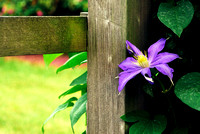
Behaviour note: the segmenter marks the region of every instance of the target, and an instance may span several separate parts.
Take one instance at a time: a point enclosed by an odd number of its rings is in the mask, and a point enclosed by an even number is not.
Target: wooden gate
[[[70,17],[66,16],[60,17],[48,17],[50,16],[42,17],[0,17],[0,56],[9,56],[33,54],[62,53],[86,51],[88,52],[88,89],[87,116],[87,134],[122,134],[126,133],[125,123],[120,118],[121,115],[130,110],[141,108],[142,97],[138,99],[138,93],[131,94],[129,93],[125,93],[124,89],[120,95],[119,94],[117,89],[118,85],[118,79],[114,79],[120,72],[118,64],[126,58],[126,52],[125,41],[128,40],[134,43],[139,48],[143,47],[145,41],[148,33],[147,28],[150,5],[150,0],[90,0],[88,3],[88,17],[84,16]]]

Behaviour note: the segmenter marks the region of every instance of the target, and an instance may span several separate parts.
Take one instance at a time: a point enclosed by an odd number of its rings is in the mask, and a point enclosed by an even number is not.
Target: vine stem
[[[160,80],[161,79],[157,79],[159,78],[153,76],[153,78],[157,80],[161,86],[162,88],[162,92],[164,92],[166,90],[163,84]]]
[[[158,80],[158,78],[153,76],[153,78],[157,80],[161,86],[162,88],[162,93],[164,93],[164,94],[171,90],[171,88],[172,88],[174,84],[172,83],[169,88],[170,89],[166,89],[162,82],[161,82],[159,78]],[[157,77],[157,74],[156,75]]]
[[[173,86],[173,84],[171,84],[169,89],[167,89],[165,88],[163,82],[162,84],[161,80],[156,77],[152,77],[154,78],[158,81],[162,88],[162,93],[164,93],[166,95],[169,106],[169,111],[173,112],[172,113],[172,115],[174,119],[174,124],[176,124],[177,123],[176,118],[175,112],[173,107],[172,102],[168,95],[166,93],[171,90],[171,89]]]
[[[173,107],[172,102],[168,95],[166,95],[169,105],[169,111],[173,112],[172,113],[172,114],[174,121],[175,126],[177,124],[175,112]]]

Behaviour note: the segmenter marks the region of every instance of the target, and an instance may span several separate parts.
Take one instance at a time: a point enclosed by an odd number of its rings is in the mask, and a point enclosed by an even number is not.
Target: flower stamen
[[[133,56],[134,59],[137,60],[139,66],[143,68],[148,68],[149,66],[149,61],[148,61],[146,53],[145,54],[144,56],[143,54],[141,55]]]

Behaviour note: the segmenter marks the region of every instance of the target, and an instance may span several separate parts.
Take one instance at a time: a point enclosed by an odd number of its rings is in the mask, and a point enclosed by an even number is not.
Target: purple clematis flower
[[[144,54],[135,46],[128,41],[126,41],[126,46],[128,51],[134,55],[133,57],[129,57],[124,60],[124,61],[120,63],[119,67],[124,71],[119,74],[119,82],[118,91],[121,92],[124,87],[129,80],[133,78],[138,74],[141,73],[144,77],[145,79],[151,83],[153,83],[153,78],[152,80],[151,75],[150,68],[155,68],[160,72],[163,74],[168,76],[172,83],[173,85],[172,77],[173,79],[173,74],[174,70],[168,66],[167,62],[168,63],[180,57],[176,54],[166,52],[158,53],[164,48],[166,40],[167,39],[162,38],[148,48],[148,58],[146,51]]]

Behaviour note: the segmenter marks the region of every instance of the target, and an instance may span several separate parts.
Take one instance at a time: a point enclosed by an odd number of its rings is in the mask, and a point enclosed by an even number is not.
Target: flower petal
[[[158,64],[160,65],[156,65],[155,68],[160,72],[165,75],[167,75],[170,79],[170,80],[172,83],[173,85],[172,77],[173,79],[173,74],[174,70],[167,65],[169,64]]]
[[[148,49],[148,59],[150,63],[152,62],[159,52],[163,49],[165,45],[166,39],[162,38],[155,43],[151,45]]]
[[[126,43],[127,50],[128,50],[130,54],[132,54],[141,55],[142,53],[138,48],[127,40]]]
[[[120,93],[125,86],[128,81],[133,78],[142,71],[141,69],[137,68],[136,69],[132,69],[125,71],[121,72],[119,75],[119,83],[118,90]]]
[[[143,71],[141,73],[147,81],[151,83],[151,84],[154,83],[153,79],[151,77],[151,72],[149,68],[145,68],[141,70]],[[148,76],[147,77],[147,75],[148,75]]]
[[[152,62],[151,61],[151,66],[153,66],[159,64],[165,64],[170,62],[180,57],[176,54],[165,52],[161,53],[160,52]]]
[[[124,69],[124,71],[129,69],[138,68],[138,67],[141,68],[137,65],[137,61],[132,57],[129,57],[127,58],[122,62],[119,64],[119,66],[123,71]]]

